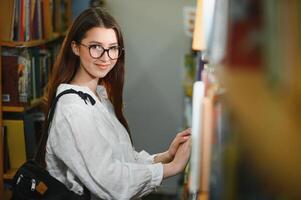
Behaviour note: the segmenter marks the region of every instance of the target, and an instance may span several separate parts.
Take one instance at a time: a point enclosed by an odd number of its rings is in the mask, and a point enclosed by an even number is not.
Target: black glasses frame
[[[114,46],[115,47],[111,47],[107,49],[106,49],[100,45],[97,46],[100,46],[103,50],[103,51],[100,56],[96,57],[92,56],[91,51],[91,49],[94,45],[95,47],[95,44],[91,45],[86,45],[81,43],[77,43],[89,49],[89,54],[92,58],[97,59],[101,58],[104,54],[106,51],[108,56],[111,60],[116,60],[120,57],[124,50],[125,49],[118,46],[119,50],[119,54],[118,54],[117,58],[111,58],[111,56],[109,54],[109,50],[113,48],[117,48]]]

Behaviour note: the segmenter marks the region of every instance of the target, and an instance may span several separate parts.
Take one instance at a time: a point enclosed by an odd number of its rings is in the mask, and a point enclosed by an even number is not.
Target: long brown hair
[[[61,83],[69,83],[74,77],[79,67],[80,63],[79,57],[72,52],[71,43],[74,41],[78,43],[84,39],[86,32],[95,27],[100,27],[113,29],[115,31],[118,41],[119,46],[124,49],[124,43],[120,27],[115,20],[107,11],[102,8],[88,8],[77,17],[69,30],[65,38],[56,61],[53,66],[45,92],[44,99],[46,117],[45,122],[45,127],[49,127],[48,114],[56,94],[56,90]],[[113,105],[115,113],[118,119],[128,132],[131,139],[131,137],[128,124],[123,113],[123,97],[124,75],[124,65],[125,61],[124,50],[117,62],[110,72],[103,78],[99,80],[99,84],[102,84],[106,88],[109,98]],[[37,154],[36,159],[41,162],[41,164],[45,165],[46,142],[48,137],[47,130],[45,130],[41,140],[39,150]]]

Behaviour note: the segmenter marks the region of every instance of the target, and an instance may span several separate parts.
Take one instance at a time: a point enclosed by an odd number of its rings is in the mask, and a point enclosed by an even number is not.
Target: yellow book
[[[206,46],[205,41],[204,29],[203,18],[203,0],[197,0],[197,6],[195,22],[194,31],[193,36],[192,49],[198,51],[205,50]]]
[[[53,22],[52,18],[53,8],[53,1],[51,0],[42,0],[42,2],[43,8],[42,6],[43,12],[43,16],[44,30],[44,35],[45,39],[48,39],[52,37],[53,33]]]
[[[7,127],[7,137],[9,156],[10,164],[12,169],[15,169],[20,167],[26,160],[25,144],[24,129],[24,124],[22,120],[3,120],[3,125]]]
[[[0,1],[0,5],[1,3],[0,10],[0,25],[1,23],[0,30],[0,40],[3,41],[9,41],[11,40],[11,36],[13,23],[12,18],[13,20],[14,8],[14,1],[10,0],[11,1],[1,0]]]
[[[55,7],[54,11],[55,15],[54,20],[54,32],[61,33],[62,31],[62,16],[61,3],[62,5],[61,0],[54,0],[54,9]]]

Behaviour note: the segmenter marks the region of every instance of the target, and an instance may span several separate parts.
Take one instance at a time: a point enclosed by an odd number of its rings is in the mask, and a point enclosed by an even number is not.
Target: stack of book
[[[52,37],[54,32],[61,33],[67,30],[68,20],[67,14],[68,8],[68,1],[64,0],[11,0],[9,1],[3,0],[0,1],[1,6],[0,10],[1,14],[0,19],[1,26],[0,37],[2,41],[25,41],[47,39]]]

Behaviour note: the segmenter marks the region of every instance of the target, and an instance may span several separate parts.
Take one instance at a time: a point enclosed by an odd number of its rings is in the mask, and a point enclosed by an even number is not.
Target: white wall
[[[183,25],[183,6],[195,5],[195,0],[107,0],[107,6],[111,12],[116,18],[121,26],[124,34],[126,49],[126,73],[125,92],[126,116],[129,122],[133,137],[135,146],[137,150],[145,150],[151,153],[155,153],[164,151],[168,148],[169,144],[177,132],[181,129],[183,121],[183,102],[182,77],[183,60],[184,54],[190,50],[191,46],[191,39],[184,34]],[[175,193],[177,188],[177,177],[164,181],[161,188],[164,192]]]

